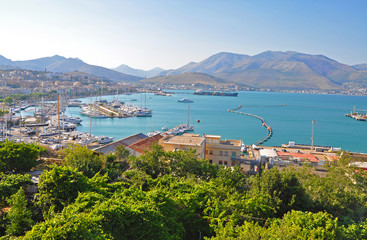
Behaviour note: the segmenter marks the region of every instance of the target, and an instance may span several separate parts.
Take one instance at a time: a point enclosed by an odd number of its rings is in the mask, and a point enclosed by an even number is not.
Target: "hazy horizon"
[[[316,2],[283,0],[279,1],[211,1],[116,1],[101,2],[97,0],[56,1],[36,0],[32,1],[20,0],[2,0],[0,6],[3,11],[0,17],[0,25],[3,32],[0,42],[0,55],[13,60],[27,60],[56,55],[67,57],[78,58],[89,64],[112,68],[125,64],[133,68],[148,70],[157,67],[168,69],[175,69],[193,61],[197,62],[219,52],[232,52],[252,56],[268,50],[275,51],[294,51],[316,55],[320,54],[349,65],[367,63],[367,33],[364,25],[367,20],[367,16],[364,12],[367,7],[367,1],[332,1],[328,0]]]

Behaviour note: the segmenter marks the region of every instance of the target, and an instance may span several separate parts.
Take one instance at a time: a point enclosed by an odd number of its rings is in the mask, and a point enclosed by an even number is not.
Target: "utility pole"
[[[314,146],[314,128],[316,123],[317,125],[317,120],[312,120],[312,134],[311,141],[312,139],[311,151],[312,153]]]

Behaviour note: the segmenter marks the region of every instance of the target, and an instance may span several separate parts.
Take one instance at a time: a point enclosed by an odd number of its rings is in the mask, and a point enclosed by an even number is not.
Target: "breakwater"
[[[262,123],[262,126],[266,127],[268,132],[267,136],[260,140],[254,143],[255,145],[259,145],[267,141],[272,136],[273,132],[271,127],[266,122],[262,117],[252,114],[239,111],[237,111],[243,107],[240,104],[239,107],[232,109],[226,110],[229,112],[231,112],[239,114],[245,115],[259,119]]]

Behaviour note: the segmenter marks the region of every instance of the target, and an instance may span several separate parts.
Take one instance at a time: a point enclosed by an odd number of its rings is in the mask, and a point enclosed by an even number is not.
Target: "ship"
[[[236,92],[232,92],[216,91],[206,91],[198,90],[193,93],[195,95],[200,95],[217,96],[230,96],[237,97],[238,95],[238,93]]]
[[[178,100],[178,102],[185,103],[193,103],[193,100],[187,98],[183,98],[183,99]]]

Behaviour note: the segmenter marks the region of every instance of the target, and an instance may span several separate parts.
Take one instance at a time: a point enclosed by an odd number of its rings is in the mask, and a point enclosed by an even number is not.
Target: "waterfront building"
[[[200,137],[200,134],[190,134],[186,133],[182,135],[171,136],[167,136],[159,140],[159,144],[162,146],[165,151],[173,151],[194,149],[198,155],[198,158],[205,158],[205,141],[206,141],[205,137]]]
[[[173,151],[195,149],[199,159],[200,158],[207,159],[210,163],[222,166],[228,166],[232,167],[236,165],[236,160],[240,159],[242,142],[241,140],[221,140],[221,136],[215,135],[204,135],[200,138],[200,134],[188,134],[186,133],[180,136],[168,136],[160,140],[159,143],[163,147],[165,151]]]
[[[217,135],[204,135],[206,140],[205,155],[205,159],[208,159],[210,164],[211,163],[222,166],[230,166],[232,167],[236,165],[236,161],[235,160],[240,158],[241,154],[241,150],[242,142],[241,140],[221,140],[221,136]]]

